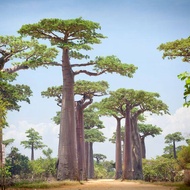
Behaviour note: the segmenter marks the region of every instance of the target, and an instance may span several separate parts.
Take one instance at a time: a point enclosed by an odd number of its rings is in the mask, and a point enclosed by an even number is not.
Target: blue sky
[[[75,79],[81,79],[97,81],[100,80],[107,80],[110,85],[110,90],[115,90],[119,88],[126,88],[141,89],[147,91],[159,93],[163,102],[165,102],[169,107],[171,115],[159,117],[153,116],[148,117],[147,122],[151,123],[163,128],[163,134],[155,138],[147,137],[147,156],[150,158],[163,153],[164,143],[164,136],[169,133],[180,131],[185,135],[190,133],[188,127],[190,121],[189,117],[190,112],[190,108],[182,108],[183,100],[183,82],[177,79],[177,75],[184,71],[189,71],[189,63],[182,63],[181,59],[172,60],[162,59],[162,52],[157,51],[157,47],[162,43],[188,37],[190,29],[190,1],[188,0],[119,0],[72,0],[68,1],[64,0],[19,0],[15,1],[11,0],[4,1],[0,1],[1,16],[0,35],[18,35],[17,32],[23,24],[33,23],[45,18],[54,18],[67,19],[80,17],[100,23],[102,28],[100,32],[109,38],[103,40],[101,44],[93,46],[94,50],[88,53],[92,59],[96,56],[116,55],[123,63],[131,63],[139,68],[131,79],[114,74],[112,75],[108,74],[97,77],[92,77],[81,75]],[[40,93],[48,87],[61,84],[61,72],[58,68],[52,67],[48,69],[40,68],[34,71],[20,71],[17,82],[30,85],[33,92],[30,105],[23,103],[20,112],[10,112],[8,115],[8,121],[11,126],[4,131],[5,138],[15,137],[16,141],[13,145],[18,147],[24,154],[29,154],[29,150],[24,150],[19,144],[25,137],[24,133],[28,128],[32,127],[39,131],[47,145],[52,148],[55,156],[57,155],[57,147],[59,126],[53,124],[51,119],[59,109],[53,99],[42,98]],[[103,153],[107,155],[108,159],[114,159],[114,146],[107,141],[104,145],[95,143],[94,148],[96,153]],[[109,139],[115,128],[115,121],[111,118],[102,118],[106,127],[103,131]],[[40,151],[37,151],[37,155],[40,156]],[[57,61],[61,60],[58,57]]]

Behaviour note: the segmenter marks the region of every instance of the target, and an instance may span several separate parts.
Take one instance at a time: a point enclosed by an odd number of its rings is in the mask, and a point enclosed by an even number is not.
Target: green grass
[[[22,181],[24,182],[20,182],[13,185],[15,186],[13,186],[8,189],[26,189],[24,188],[31,189],[45,189],[56,188],[68,185],[71,186],[82,184],[80,182],[76,181],[59,181],[43,182],[30,182]]]

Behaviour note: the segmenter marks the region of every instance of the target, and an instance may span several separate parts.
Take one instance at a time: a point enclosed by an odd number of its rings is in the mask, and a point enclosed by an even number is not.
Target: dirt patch
[[[174,190],[177,188],[173,187],[169,187],[157,185],[151,184],[145,184],[137,182],[125,182],[127,181],[122,182],[117,180],[90,180],[86,182],[85,181],[82,185],[72,186],[63,186],[62,188],[50,189],[51,190]]]

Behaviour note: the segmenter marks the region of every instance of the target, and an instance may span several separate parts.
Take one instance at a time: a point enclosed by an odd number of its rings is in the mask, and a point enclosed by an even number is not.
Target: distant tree
[[[96,142],[103,142],[107,139],[106,138],[100,130],[96,128],[93,128],[89,129],[85,129],[85,133],[86,149],[86,155],[87,167],[86,167],[88,171],[87,170],[88,177],[89,179],[93,179],[94,177],[94,169],[93,152],[93,144]]]
[[[151,124],[140,124],[139,122],[138,127],[140,135],[142,150],[142,158],[146,158],[146,152],[145,139],[148,135],[149,136],[155,137],[156,135],[160,135],[162,131],[162,129],[156,126],[154,126]]]
[[[186,139],[186,142],[189,146],[190,144],[190,139]]]
[[[51,159],[51,155],[53,151],[52,149],[48,148],[47,150],[43,149],[42,152],[47,158],[47,159]]]
[[[28,135],[26,137],[29,139],[25,141],[21,141],[21,145],[23,145],[25,149],[26,148],[27,148],[31,150],[31,160],[34,160],[34,150],[37,149],[41,149],[45,147],[46,145],[43,144],[41,140],[42,140],[42,138],[39,134],[39,132],[35,131],[34,128],[32,128],[28,129],[25,133]]]
[[[190,145],[188,146],[183,146],[181,150],[177,153],[177,160],[180,166],[180,169],[190,169]]]
[[[176,142],[180,142],[180,141],[184,140],[184,138],[181,133],[182,132],[174,132],[176,133],[169,134],[166,136],[165,137],[165,143],[170,144],[172,144],[173,148],[173,156],[176,160],[177,159],[176,150]]]
[[[102,99],[101,102],[97,103],[96,106],[98,107],[100,115],[104,116],[113,117],[115,118],[117,125],[116,123],[115,141],[116,146],[115,147],[115,152],[116,150],[115,157],[115,162],[116,160],[115,167],[116,171],[115,172],[115,179],[117,179],[121,178],[122,172],[122,161],[121,144],[121,120],[125,118],[124,113],[124,107],[117,102],[117,96],[116,99],[114,97],[110,96],[110,97]]]
[[[3,144],[6,146],[4,147],[8,146],[13,143],[15,139],[6,139],[8,140],[3,140]]]
[[[173,159],[174,158],[173,149],[173,145],[171,144],[167,145],[169,146],[164,147],[164,154],[162,156],[166,158],[172,158]],[[176,154],[178,154],[178,153],[182,148],[184,146],[179,146],[177,147],[176,148]]]
[[[96,160],[96,163],[99,164],[101,160],[104,161],[107,157],[105,155],[101,154],[93,154],[93,156]]]
[[[183,38],[179,40],[176,40],[172,42],[168,42],[164,44],[161,44],[158,48],[158,50],[163,51],[164,51],[163,56],[163,58],[168,57],[168,59],[174,59],[178,57],[182,58],[182,61],[185,62],[190,62],[190,37],[184,39]],[[184,106],[190,106],[190,100],[187,100],[190,94],[190,74],[189,72],[185,72],[178,75],[178,78],[182,80],[185,80],[185,84],[184,89],[185,87],[184,93],[184,97],[185,101]]]
[[[14,147],[11,147],[11,151],[8,155],[6,159],[6,166],[10,167],[10,169],[9,169],[12,175],[21,175],[19,176],[24,177],[24,175],[25,175],[30,172],[29,165],[29,158],[27,156],[23,155],[20,153],[19,152],[18,148]]]
[[[20,107],[19,102],[26,101],[24,102],[30,103],[29,97],[32,95],[32,92],[29,87],[25,85],[13,84],[13,83],[16,79],[16,74],[10,74],[6,72],[0,70],[0,114],[0,144],[2,144],[3,138],[3,128],[7,126],[8,126],[8,124],[6,120],[6,116],[8,111],[12,111],[14,110],[19,111],[20,109]],[[0,145],[0,163],[2,163],[2,148]]]
[[[55,168],[56,163],[55,165],[57,159],[56,158],[52,158],[52,156],[53,150],[49,148],[45,149],[47,150],[43,149],[42,152],[46,157],[45,159],[41,159],[43,160],[42,163],[42,168],[46,169],[44,171],[45,175],[47,178],[52,176],[55,177],[57,176],[55,176],[56,172],[56,166]]]

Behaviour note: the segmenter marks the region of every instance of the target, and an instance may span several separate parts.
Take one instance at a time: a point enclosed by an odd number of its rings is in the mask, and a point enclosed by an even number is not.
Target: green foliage
[[[103,142],[107,139],[106,138],[102,132],[96,128],[92,128],[90,129],[86,129],[84,130],[85,134],[85,141],[88,142]]]
[[[26,174],[30,172],[29,167],[29,161],[28,157],[27,157],[24,155],[20,154],[18,148],[14,147],[13,147],[12,146],[11,151],[8,155],[6,159],[6,166],[9,167],[9,171],[13,177],[14,174],[15,175],[20,175],[18,176],[24,177]]]
[[[10,61],[11,61],[12,65],[15,66],[25,66],[21,69],[25,69],[29,68],[34,69],[39,66],[43,65],[44,66],[49,65],[57,55],[58,53],[56,49],[52,48],[48,48],[46,47],[48,46],[39,44],[37,40],[33,39],[29,41],[24,40],[22,37],[8,36],[0,36],[0,54],[2,55],[0,63],[0,69],[1,71],[4,67],[4,65]],[[10,71],[8,70],[4,69],[7,71]]]
[[[99,73],[100,72],[103,70],[104,70],[109,73],[118,73],[123,76],[127,76],[131,78],[135,72],[137,68],[132,64],[126,64],[121,62],[116,56],[112,55],[113,56],[101,57],[96,57],[95,61],[96,65],[94,66],[94,70]]]
[[[87,96],[86,97],[91,99],[92,98],[95,96],[102,96],[107,94],[107,90],[109,87],[109,86],[108,82],[104,81],[99,81],[95,82],[83,80],[79,80],[75,82],[74,89],[74,93],[77,95]]]
[[[72,51],[70,55],[74,58],[81,59],[86,57],[86,55],[80,54],[78,54],[78,51],[83,49],[84,50],[90,50],[92,49],[90,45],[93,44],[100,44],[102,39],[106,38],[100,33],[98,33],[95,31],[101,29],[100,25],[97,23],[91,21],[85,20],[83,20],[80,16],[80,18],[64,20],[54,18],[50,19],[43,19],[37,23],[33,24],[29,24],[23,25],[19,31],[20,35],[26,35],[34,37],[40,39],[49,39],[52,45],[56,45],[58,47],[62,49],[65,48],[72,49]],[[59,34],[65,34],[65,37],[61,35],[59,38]]]
[[[185,89],[184,93],[184,97],[185,101],[184,106],[185,106],[189,107],[190,105],[190,100],[188,100],[188,98],[190,94],[190,73],[186,72],[179,74],[178,77],[180,79],[183,81],[185,81],[184,89]]]
[[[175,159],[170,159],[162,157],[156,157],[158,158],[149,160],[143,159],[143,171],[144,179],[147,181],[174,181],[174,176],[176,169],[176,163],[177,163]]]
[[[94,168],[94,175],[96,179],[113,179],[115,174],[114,168],[113,165],[114,165],[113,161],[104,161],[100,163],[99,164],[95,163]]]
[[[97,127],[95,128],[101,129],[105,127],[103,124],[104,123],[100,120],[100,116],[98,111],[96,111],[95,107],[94,109],[94,104],[92,104],[92,105],[85,109],[84,112],[84,125],[85,129],[89,129],[93,128]]]
[[[184,137],[183,137],[181,132],[174,132],[176,133],[168,134],[165,138],[165,143],[169,143],[169,144],[174,142],[172,141],[179,142],[181,141],[184,140]]]
[[[45,158],[40,158],[36,160],[34,160],[29,162],[29,166],[33,177],[35,179],[39,179],[43,180],[49,177],[55,177],[56,173],[56,163],[57,159],[55,158],[49,158],[43,159]]]
[[[8,140],[3,140],[3,145],[4,143],[5,147],[13,143],[14,141],[14,139],[6,139]]]
[[[28,141],[21,141],[21,144],[24,145],[25,148],[31,148],[33,146],[34,149],[41,149],[45,147],[45,145],[41,142],[42,138],[39,134],[40,133],[36,131],[32,128],[28,129],[25,133],[29,135],[25,136],[28,138]]]
[[[16,80],[16,75],[12,74],[5,73],[0,71],[0,101],[4,101],[3,102],[4,107],[8,110],[15,110],[19,111],[20,107],[18,103],[22,101],[27,101],[25,102],[30,103],[29,96],[33,95],[32,94],[32,92],[28,86],[26,85],[12,84],[13,81]]]
[[[178,155],[178,162],[181,169],[190,169],[190,145],[188,146],[183,146],[181,150],[179,151],[177,155]]]
[[[181,57],[183,62],[190,62],[189,53],[190,55],[190,48],[189,50],[190,44],[190,37],[184,39],[183,38],[179,40],[176,40],[172,42],[168,42],[164,44],[161,44],[158,48],[158,50],[163,51],[164,51],[163,56],[163,58],[168,57],[168,59],[174,59],[178,57]]]
[[[0,167],[0,179],[2,179],[2,177],[7,177],[5,178],[11,177],[10,166],[3,166],[5,167]]]
[[[99,164],[101,160],[104,161],[107,157],[105,155],[101,154],[93,154],[93,156],[96,160],[96,163]]]
[[[162,129],[160,127],[154,126],[151,124],[143,124],[139,123],[138,126],[139,131],[142,137],[143,135],[143,137],[150,136],[155,137],[156,135],[160,135],[162,131]]]
[[[189,37],[185,39],[176,40],[172,42],[168,42],[164,44],[162,44],[157,48],[161,51],[164,51],[163,56],[163,58],[168,57],[168,59],[174,59],[178,57],[182,58],[182,61],[185,62],[190,62],[189,53],[190,55],[190,37]],[[190,105],[190,101],[186,99],[189,97],[190,93],[190,74],[189,72],[185,72],[178,75],[178,78],[182,80],[185,80],[185,84],[184,89],[185,87],[184,93],[184,97],[185,101],[184,106],[188,106],[187,107]]]
[[[34,158],[34,154],[33,156],[34,149],[41,149],[45,147],[46,145],[43,144],[41,140],[42,140],[42,137],[38,134],[40,133],[36,131],[32,128],[28,129],[25,133],[28,135],[26,137],[29,139],[25,141],[21,141],[21,145],[23,145],[25,149],[26,148],[31,149],[31,160],[35,159]]]

